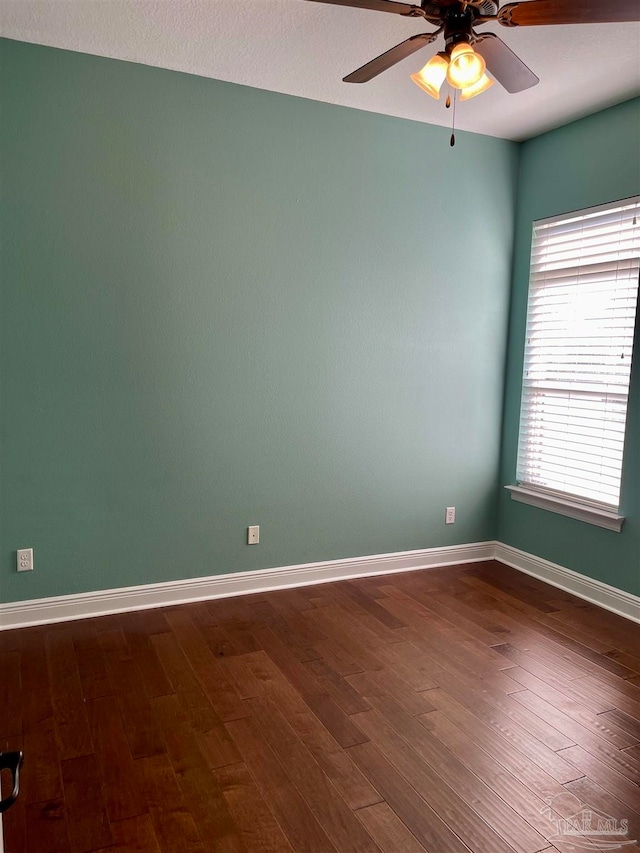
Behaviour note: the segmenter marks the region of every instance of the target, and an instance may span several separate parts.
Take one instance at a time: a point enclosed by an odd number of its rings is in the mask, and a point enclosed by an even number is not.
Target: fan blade
[[[386,12],[394,13],[407,16],[419,16],[424,17],[420,7],[406,3],[394,2],[390,0],[312,0],[316,2],[328,3],[334,5],[340,5]]]
[[[427,33],[416,35],[397,45],[368,63],[364,65],[344,78],[342,82],[355,83],[365,83],[394,65],[435,40],[440,31],[433,33]]]
[[[640,20],[640,3],[636,0],[576,0],[527,0],[527,2],[508,3],[499,10],[497,17],[500,24],[511,27],[519,26],[629,22]]]
[[[506,44],[496,34],[488,33],[478,36],[473,46],[475,51],[484,58],[488,70],[509,93],[521,92],[538,84],[539,79]]]

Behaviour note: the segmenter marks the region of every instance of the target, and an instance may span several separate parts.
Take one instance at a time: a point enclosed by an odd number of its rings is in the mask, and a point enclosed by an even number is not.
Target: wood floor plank
[[[293,853],[293,849],[260,792],[246,765],[242,763],[229,766],[216,770],[215,774],[233,817],[241,833],[248,850],[254,853]]]
[[[144,814],[112,823],[113,844],[99,853],[131,853],[131,851],[140,851],[140,853],[160,853],[160,849],[149,814]]]
[[[0,672],[2,676],[0,680],[0,736],[0,749],[5,748],[3,744],[10,738],[21,736],[23,731],[22,720],[21,686],[20,671],[20,650],[0,651]]]
[[[332,735],[313,712],[301,696],[286,679],[264,651],[247,657],[251,669],[264,685],[265,690],[285,715],[288,721],[350,807],[356,809],[380,802],[381,796],[371,783],[366,779]]]
[[[236,618],[236,619],[226,621],[223,625],[217,627],[227,635],[236,655],[246,654],[262,649],[260,642],[256,638],[252,629],[256,623],[253,619],[249,620]]]
[[[406,627],[406,622],[390,613],[375,599],[369,596],[360,586],[357,581],[347,581],[342,584],[342,588],[346,595],[350,598],[361,608],[383,625],[388,628],[393,629],[400,627]]]
[[[494,560],[477,565],[468,575],[482,579],[484,583],[491,585],[494,589],[498,589],[501,598],[512,598],[529,611],[546,613],[554,610],[553,606],[549,605],[546,600],[549,596],[549,587],[531,576],[523,575],[516,576],[502,565]],[[563,594],[557,590],[552,595],[557,596]]]
[[[500,611],[504,607],[519,612],[532,620],[548,614],[553,609],[545,605],[541,608],[536,606],[533,600],[525,600],[522,594],[513,593],[508,586],[495,579],[480,573],[482,572],[478,569],[463,578],[463,583],[476,593],[480,593],[487,602],[486,609]]]
[[[170,628],[163,614],[156,611],[142,611],[135,613],[122,614],[120,618],[124,637],[144,686],[146,695],[150,698],[169,694],[175,692],[172,684],[157,655],[153,642],[154,636],[161,636],[169,633]],[[163,625],[167,627],[165,631],[156,630]],[[155,617],[152,621],[151,613]]]
[[[155,634],[152,641],[161,662],[175,690],[176,695],[186,714],[190,725],[195,733],[202,752],[210,768],[216,768],[236,763],[241,760],[238,750],[208,698],[190,665],[189,661],[172,633]]]
[[[555,754],[555,750],[574,745],[573,741],[546,723],[527,709],[520,708],[513,698],[519,694],[514,693],[512,697],[482,689],[482,685],[460,679],[447,672],[440,675],[434,672],[436,679],[450,696],[472,711],[474,715],[510,738],[523,751],[561,782],[568,781],[572,776],[573,770]],[[427,694],[428,701],[433,701],[433,697]]]
[[[319,655],[315,648],[315,643],[326,639],[326,634],[314,623],[310,619],[304,618],[300,612],[291,613],[286,616],[276,612],[275,615],[265,620],[271,630],[301,662],[317,659]]]
[[[150,608],[145,610],[137,611],[136,613],[142,625],[147,636],[150,636],[157,633],[163,633],[169,631],[170,627],[167,622],[162,608]]]
[[[250,701],[253,719],[297,788],[338,850],[351,850],[355,853],[376,853],[377,847],[352,812],[305,746],[271,700],[267,698],[259,698]]]
[[[542,799],[561,793],[561,786],[564,782],[573,780],[582,774],[567,762],[552,753],[552,757],[544,750],[540,752],[540,744],[533,742],[495,714],[472,704],[470,707],[452,697],[445,690],[429,691],[429,700],[461,729],[472,732],[477,743],[507,769],[519,778]],[[559,759],[560,765],[553,759]]]
[[[386,801],[411,832],[427,850],[442,853],[468,853],[469,849],[459,837],[426,802],[371,742],[351,747],[348,751],[364,774],[374,782]]]
[[[376,654],[377,648],[385,645],[376,634],[357,622],[348,611],[336,605],[330,606],[307,612],[307,618],[347,650],[350,656],[362,670],[372,670],[380,667]]]
[[[105,800],[110,821],[115,822],[146,813],[148,809],[140,781],[137,777],[137,769],[132,758],[119,709],[115,697],[103,697],[87,702],[87,709],[99,772],[102,780]]]
[[[548,723],[575,743],[588,746],[602,740],[618,749],[622,749],[636,744],[637,740],[612,722],[608,722],[608,718],[604,714],[594,715],[587,711],[581,711],[574,706],[559,708],[529,690],[525,690],[512,694],[511,698]]]
[[[374,575],[370,576],[357,578],[352,581],[354,583],[363,591],[373,599],[375,600],[384,597],[384,593],[380,590],[381,585],[385,583],[388,576],[380,575]],[[311,595],[311,588],[307,587],[307,592]]]
[[[215,651],[206,643],[206,638],[189,616],[189,611],[166,615],[172,630],[196,675],[209,702],[224,722],[245,716],[249,713],[226,674],[217,661]]]
[[[604,654],[608,655],[615,650],[614,645],[611,639],[604,637],[599,637],[588,634],[576,627],[558,621],[552,618],[554,614],[539,616],[537,621],[548,629],[552,630],[554,636],[558,639],[563,636],[577,643],[579,647],[586,647],[600,654]]]
[[[234,645],[228,633],[224,628],[217,625],[208,624],[204,622],[198,621],[197,624],[204,640],[215,658],[221,658],[238,654],[239,652]]]
[[[111,682],[118,686],[116,698],[122,718],[132,757],[137,758],[164,753],[166,748],[150,704],[150,700],[145,691],[145,685],[131,656],[124,635],[119,627],[99,633],[99,641],[105,655],[105,662]]]
[[[426,849],[409,830],[392,809],[385,801],[357,810],[356,814],[383,853],[427,853]]]
[[[574,679],[586,676],[587,672],[583,670],[569,670],[564,668],[564,663],[552,658],[548,650],[546,656],[544,650],[530,642],[526,634],[520,635],[514,631],[511,635],[511,642],[502,643],[494,646],[494,650],[505,657],[505,667],[520,668],[536,676],[550,684],[567,683]],[[527,647],[527,651],[522,651],[516,644]],[[511,675],[511,669],[507,669],[507,675]]]
[[[330,638],[326,640],[317,642],[314,647],[318,652],[318,657],[324,660],[337,672],[342,676],[364,671],[364,668],[341,644]]]
[[[638,677],[640,674],[640,656],[629,655],[616,649],[612,649],[606,652],[605,651],[605,656],[619,663],[635,674],[629,677]]]
[[[592,809],[614,819],[618,827],[622,827],[622,822],[627,821],[628,829],[621,838],[636,841],[640,840],[640,815],[637,810],[633,810],[610,793],[602,786],[584,775],[579,779],[564,786],[566,790],[575,796],[581,805]],[[623,846],[623,850],[629,849]]]
[[[362,727],[379,749],[395,766],[439,815],[444,816],[450,827],[457,832],[471,849],[489,849],[493,851],[507,851],[512,847],[525,853],[535,853],[547,846],[545,839],[525,821],[495,792],[466,768],[444,745],[430,734],[428,730],[391,700],[377,698],[373,700],[375,711],[356,715]]]
[[[590,676],[579,680],[580,685],[605,701],[612,701],[616,708],[623,711],[629,716],[636,720],[640,720],[640,685],[633,685],[633,679],[616,679],[614,683]]]
[[[232,817],[215,776],[199,747],[195,732],[188,726],[188,717],[175,694],[151,699],[154,712],[158,720],[183,797],[196,823],[204,849],[223,853],[246,853],[246,847]]]
[[[139,777],[142,781],[143,789],[160,848],[165,853],[203,853],[204,849],[192,813],[187,807],[169,756],[165,754],[138,759],[136,763]]]
[[[568,760],[581,770],[586,777],[597,778],[600,785],[611,794],[631,809],[640,811],[640,788],[635,784],[610,766],[580,746],[575,746],[561,751],[562,756]]]
[[[538,621],[531,625],[525,623],[518,629],[516,619],[507,619],[506,624],[512,626],[510,646],[518,646],[521,650],[532,649],[537,658],[546,662],[548,666],[558,669],[569,678],[581,677],[589,674],[606,677],[607,672],[624,679],[633,676],[633,671],[608,655],[598,653],[588,647],[566,638],[556,632],[543,628]]]
[[[71,850],[71,845],[66,811],[63,797],[60,799],[30,804],[26,806],[26,831],[25,848],[43,853],[66,853]],[[6,846],[7,851],[18,850],[22,848],[12,845],[12,841],[9,837]]]
[[[622,751],[623,755],[628,756],[631,760],[636,761],[640,761],[640,745],[636,745],[638,746],[630,747]]]
[[[454,632],[461,642],[470,641],[481,645],[475,648],[490,647],[496,642],[496,631],[499,627],[492,624],[484,615],[465,606],[463,602],[451,595],[444,594],[432,595],[427,592],[419,578],[412,578],[405,581],[400,592],[392,584],[387,588],[392,599],[398,604],[413,606],[413,617],[428,619],[432,626],[445,633]],[[389,602],[383,601],[381,605],[389,610]]]
[[[85,700],[97,699],[106,696],[113,695],[114,691],[107,672],[101,648],[98,641],[96,620],[88,619],[72,623],[71,630],[76,660],[82,688],[82,692]]]
[[[468,636],[487,645],[492,646],[509,633],[509,629],[492,619],[482,612],[468,605],[462,597],[444,593],[438,597],[422,595],[419,600],[444,619]]]
[[[111,845],[113,841],[104,792],[103,783],[95,756],[89,755],[64,760],[61,764],[71,850],[75,853],[89,853]]]
[[[398,682],[390,677],[387,669],[379,672],[367,673],[361,673],[346,677],[346,681],[363,697],[365,697],[369,707],[361,710],[371,710],[371,699],[366,697],[391,697],[408,713],[415,716],[433,711],[434,707],[428,700],[429,691],[420,694],[407,689],[406,684],[402,689],[397,689]]]
[[[379,662],[377,667],[368,668],[367,672],[373,672],[377,670],[390,669],[416,692],[425,691],[438,686],[431,673],[427,668],[422,653],[406,640],[402,642],[380,648],[378,654]]]
[[[303,853],[335,853],[336,849],[329,839],[311,810],[297,790],[278,759],[264,739],[260,735],[252,720],[245,718],[226,723],[229,729],[243,755],[244,761],[259,785],[262,796],[269,805],[294,849]]]
[[[0,652],[20,651],[22,643],[22,638],[26,629],[10,629],[0,631]]]
[[[10,851],[16,850],[17,851],[29,850],[32,839],[27,837],[27,819],[26,815],[28,806],[18,800],[11,809],[3,814],[3,838],[5,850]],[[37,850],[37,848],[31,847],[31,849]]]
[[[64,797],[59,753],[53,717],[39,723],[37,727],[27,729],[23,738],[22,748],[26,757],[28,770],[22,774],[21,788],[22,792],[21,796],[27,804],[37,803],[45,801],[53,801]]]
[[[635,701],[629,700],[617,690],[593,682],[587,677],[580,679],[576,679],[560,685],[561,691],[586,707],[590,708],[597,713],[616,709],[620,706],[626,706],[624,713],[634,719],[638,720],[640,712],[638,705]],[[513,677],[512,670],[509,677]]]
[[[636,784],[640,785],[639,762],[628,754],[628,750],[619,750],[605,743],[593,741],[589,743],[588,750],[593,756],[609,766],[617,772],[626,777]]]
[[[489,611],[492,616],[508,628],[510,632],[508,641],[510,648],[516,648],[522,653],[531,652],[529,659],[536,660],[570,678],[590,673],[596,675],[608,671],[621,676],[627,676],[629,671],[619,663],[601,651],[610,651],[611,643],[597,644],[581,633],[571,632],[569,637],[562,629],[567,627],[557,622],[550,624],[551,619],[538,614],[534,617],[521,613],[504,602],[499,601],[499,612]]]
[[[417,719],[454,754],[470,770],[496,792],[521,817],[546,839],[555,834],[556,826],[546,815],[548,804],[546,800],[538,796],[515,775],[507,770],[498,760],[476,743],[474,738],[458,727],[443,712],[435,711]]]
[[[517,682],[523,689],[527,689],[558,707],[573,710],[577,713],[581,713],[580,709],[586,709],[597,715],[604,712],[614,710],[615,705],[611,699],[605,701],[588,690],[580,689],[581,679],[568,681],[556,678],[553,674],[542,672],[540,677],[532,672],[532,668],[523,669],[519,665],[508,670],[508,677]]]
[[[347,747],[367,740],[339,705],[321,687],[313,676],[306,668],[265,625],[257,632],[270,658],[300,693],[308,705],[342,747]]]
[[[85,708],[85,701],[74,649],[72,630],[63,630],[47,631],[46,640],[47,657],[50,679],[50,687],[55,719],[55,727],[61,759],[75,758],[80,756],[89,755],[93,752],[93,744]]]
[[[638,743],[640,743],[640,721],[632,717],[619,709],[613,709],[607,711],[601,712],[600,716],[611,724],[614,724],[617,728],[622,730],[630,736]],[[626,747],[620,747],[624,749]]]
[[[635,631],[629,631],[628,621],[609,612],[597,607],[587,605],[583,607],[563,610],[552,613],[548,618],[555,623],[568,624],[579,628],[587,634],[597,636],[604,633],[609,638],[613,648],[636,657],[640,655],[640,639]]]
[[[506,659],[503,665],[518,664],[544,677],[549,674],[556,678],[567,680],[583,677],[591,670],[598,673],[603,669],[592,665],[587,657],[574,651],[575,644],[565,638],[559,637],[543,627],[539,623],[513,611],[511,616],[507,616],[504,611],[511,609],[502,607],[500,611],[488,611],[491,616],[501,620],[510,630],[508,642],[495,646],[494,650],[501,653]],[[519,651],[521,658],[510,660],[512,653],[514,658]],[[590,650],[580,647],[580,651],[594,654]],[[531,666],[535,660],[538,669],[533,670]]]
[[[219,659],[219,665],[225,674],[239,696],[242,700],[256,697],[264,694],[264,688],[248,666],[247,662],[242,655],[235,655]]]
[[[319,684],[340,706],[347,715],[370,709],[369,705],[358,692],[353,689],[349,683],[324,660],[319,659],[307,662],[306,666],[312,673]]]
[[[402,614],[409,624],[408,628],[396,629],[401,636],[421,651],[447,648],[448,654],[439,661],[439,666],[460,677],[467,678],[480,675],[487,684],[506,693],[514,687],[501,670],[505,665],[503,658],[491,648],[478,643],[471,638],[467,638],[462,634],[457,637],[454,627],[444,623],[444,627],[433,623],[429,616],[429,611],[419,603],[405,599],[394,599],[384,603],[392,612]],[[397,651],[399,646],[390,646],[387,654]]]
[[[274,607],[288,617],[292,613],[313,609],[313,605],[309,601],[308,597],[304,593],[304,588],[299,589],[292,588],[288,589],[280,590],[275,593],[265,592],[264,599],[272,603]]]

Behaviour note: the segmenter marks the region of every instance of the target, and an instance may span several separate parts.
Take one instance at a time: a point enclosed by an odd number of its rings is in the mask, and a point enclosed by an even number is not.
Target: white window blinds
[[[588,503],[618,508],[623,455],[625,425],[640,266],[640,197],[534,223],[517,474],[520,484],[581,499]]]

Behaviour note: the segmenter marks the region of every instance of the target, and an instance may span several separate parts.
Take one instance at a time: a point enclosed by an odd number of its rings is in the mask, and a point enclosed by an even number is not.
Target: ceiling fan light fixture
[[[471,45],[464,41],[455,45],[451,52],[451,57],[446,76],[451,86],[458,89],[464,89],[473,86],[481,80],[486,71],[486,63],[482,56],[476,53]]]
[[[466,101],[488,90],[492,85],[493,87],[495,81],[492,80],[485,72],[478,82],[461,90],[460,101]]]
[[[431,58],[423,68],[418,72],[411,75],[412,81],[433,98],[439,100],[441,87],[447,75],[447,71],[449,64],[449,59],[446,53],[440,52]]]

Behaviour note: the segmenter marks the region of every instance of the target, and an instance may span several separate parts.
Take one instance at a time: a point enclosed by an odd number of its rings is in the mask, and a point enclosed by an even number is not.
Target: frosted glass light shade
[[[483,58],[467,43],[460,43],[455,46],[451,53],[451,58],[446,75],[448,82],[457,89],[463,89],[474,85],[482,78],[486,69],[486,64]]]
[[[411,75],[411,79],[424,91],[436,100],[439,100],[440,94],[440,89],[446,77],[449,63],[447,55],[443,53],[438,53],[430,59],[421,71]]]
[[[488,90],[495,82],[485,74],[483,74],[479,81],[471,86],[466,87],[461,90],[460,101],[466,101]]]

